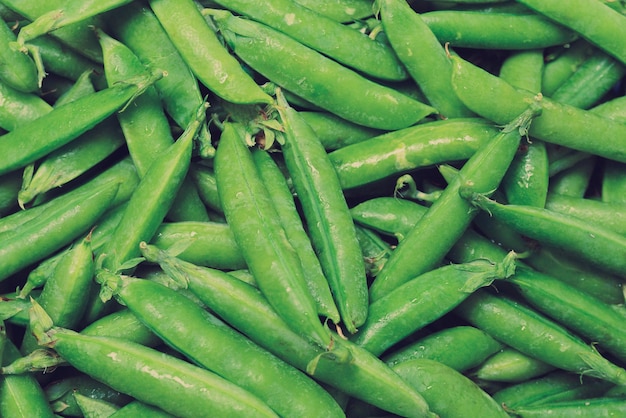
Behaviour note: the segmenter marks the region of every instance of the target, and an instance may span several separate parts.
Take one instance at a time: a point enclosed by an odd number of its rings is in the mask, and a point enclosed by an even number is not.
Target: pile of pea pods
[[[623,285],[626,279],[626,2],[620,0],[49,0],[0,0],[0,417],[217,417],[354,418],[377,417],[579,417],[626,416],[626,311]]]

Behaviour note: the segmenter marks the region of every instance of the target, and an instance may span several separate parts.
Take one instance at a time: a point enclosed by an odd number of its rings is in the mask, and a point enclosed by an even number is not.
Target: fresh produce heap
[[[623,290],[626,268],[626,6],[622,0],[270,0],[263,2],[236,0],[0,0],[0,320],[0,417],[84,416],[89,417],[549,417],[626,416],[626,315]]]

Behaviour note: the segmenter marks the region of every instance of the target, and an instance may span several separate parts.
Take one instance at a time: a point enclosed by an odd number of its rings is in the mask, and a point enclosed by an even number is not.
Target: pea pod
[[[584,373],[622,386],[626,378],[626,371],[600,355],[594,348],[556,323],[515,301],[502,295],[495,296],[485,291],[478,290],[456,308],[455,312],[473,325],[483,330],[501,342],[529,356],[561,369],[578,373]]]
[[[515,383],[526,381],[543,375],[554,370],[554,366],[529,356],[509,347],[505,347],[498,352],[495,353],[470,373],[472,377],[483,381]]]
[[[516,205],[504,205],[488,198],[478,193],[473,193],[471,189],[461,192],[475,206],[483,210],[488,210],[490,214],[526,236],[576,255],[603,270],[624,277],[626,254],[626,238],[610,229],[598,227],[573,216],[551,211],[547,209]]]
[[[324,347],[331,347],[331,338],[329,332],[320,322],[313,299],[307,288],[303,269],[297,254],[287,237],[276,213],[277,209],[269,198],[265,187],[257,175],[252,156],[243,140],[240,130],[241,126],[226,122],[224,126],[215,160],[215,172],[218,190],[226,219],[241,250],[245,261],[260,287],[272,305],[293,329]]]
[[[220,375],[254,394],[265,402],[281,416],[309,416],[318,414],[329,417],[340,417],[344,415],[340,408],[326,392],[309,377],[248,340],[174,290],[152,281],[127,277],[114,277],[109,285],[114,287],[115,296],[119,299],[159,336],[170,345],[198,364]],[[291,394],[288,402],[283,398],[287,392]]]
[[[375,301],[410,279],[431,269],[441,260],[467,228],[475,214],[470,211],[470,207],[463,203],[459,191],[464,184],[472,184],[490,193],[497,187],[509,166],[517,150],[522,135],[527,132],[528,126],[541,111],[542,106],[535,102],[488,141],[466,162],[458,174],[420,220],[399,244],[370,288],[370,300]],[[421,255],[418,261],[411,256],[417,251]]]
[[[41,344],[54,345],[54,350],[76,369],[91,376],[114,389],[179,416],[195,417],[209,415],[241,417],[278,417],[275,413],[265,404],[245,390],[206,370],[185,361],[143,346],[116,338],[89,336],[58,327],[50,327],[49,318],[45,318],[45,311],[35,308],[37,312],[33,317],[32,328],[41,330],[36,336]],[[182,402],[184,409],[179,408]]]
[[[494,264],[480,260],[468,263],[439,267],[418,276],[371,303],[367,320],[356,335],[352,339],[356,344],[379,356],[387,349],[409,335],[441,317],[453,309],[478,288],[490,285],[494,280],[508,277],[514,273],[514,255],[510,254],[500,263]]]
[[[254,162],[270,196],[277,207],[282,208],[277,212],[288,238],[298,255],[303,269],[306,273],[306,281],[308,289],[316,304],[319,315],[330,319],[336,324],[340,322],[340,317],[327,280],[322,270],[320,262],[304,227],[291,191],[285,177],[268,152],[260,149],[255,149],[252,154]]]
[[[338,117],[329,112],[319,111],[300,111],[300,114],[315,132],[327,151],[332,151],[379,135],[383,133],[382,131],[365,127],[349,122],[344,119]]]
[[[119,187],[117,183],[106,184],[92,190],[86,191],[76,197],[83,199],[77,204],[71,201],[67,204],[61,205],[54,211],[47,212],[45,216],[33,219],[19,227],[19,234],[14,230],[7,231],[0,234],[3,244],[0,248],[0,255],[4,261],[0,270],[0,280],[4,280],[13,274],[35,262],[39,261],[67,245],[90,228],[110,205]]]
[[[626,413],[626,403],[623,399],[598,397],[598,398],[556,402],[533,406],[520,406],[510,411],[516,415],[523,418],[540,417],[548,416],[558,418],[563,418],[591,416],[619,416]]]
[[[373,78],[392,81],[401,81],[408,77],[406,70],[389,45],[378,41],[346,25],[341,24],[291,0],[278,0],[266,1],[263,8],[253,6],[248,1],[236,0],[217,0],[218,4],[225,8],[263,23],[322,53],[339,62]],[[314,27],[315,33],[310,32]]]
[[[479,118],[457,118],[445,120],[434,121],[374,136],[361,142],[343,147],[328,154],[334,166],[343,188],[348,189],[364,185],[368,183],[412,170],[442,163],[468,159],[478,148],[498,132],[491,123]]]
[[[52,110],[52,108],[44,99],[33,93],[24,93],[14,89],[9,86],[4,82],[0,82],[0,99],[4,104],[0,109],[0,127],[8,131],[12,131],[21,125],[27,124]]]
[[[618,161],[626,160],[624,140],[626,136],[626,125],[589,111],[583,110],[543,98],[542,103],[542,113],[533,123],[528,132],[530,136],[550,143],[601,156]],[[534,94],[518,90],[500,78],[461,58],[453,56],[453,84],[460,99],[471,109],[479,115],[497,123],[505,123],[525,108],[533,100]],[[598,138],[611,138],[611,141],[589,141],[589,137]],[[489,85],[489,100],[485,100],[484,87]]]
[[[432,106],[436,108],[443,118],[470,117],[474,114],[460,101],[454,92],[450,80],[452,69],[442,44],[419,14],[404,1],[392,0],[383,0],[376,3],[380,8],[381,20],[384,31],[399,59],[406,67],[410,75],[420,88]]]
[[[162,344],[162,340],[157,336],[132,312],[127,308],[122,308],[91,322],[81,330],[81,334],[96,336],[115,337],[130,341],[149,347],[156,347]]]
[[[296,0],[297,3],[313,10],[328,17],[343,23],[350,22],[372,15],[373,13],[371,1],[367,0]]]
[[[285,131],[285,140],[281,146],[286,166],[301,204],[313,247],[317,254],[322,268],[332,292],[343,323],[350,333],[355,333],[358,327],[363,324],[367,316],[368,298],[367,284],[361,252],[347,204],[335,172],[322,145],[305,121],[299,118],[298,112],[289,105],[279,91],[277,95],[277,103],[281,121]]]
[[[146,418],[173,418],[174,416],[163,411],[158,408],[152,406],[139,401],[135,400],[124,406],[111,415],[111,418],[131,418],[139,416]]]
[[[337,336],[334,340],[340,350],[349,352],[349,362],[332,355],[294,331],[278,315],[259,290],[219,270],[204,268],[182,261],[149,245],[142,245],[142,253],[148,261],[156,262],[171,276],[187,282],[190,290],[195,294],[212,310],[232,326],[261,346],[300,370],[309,371],[316,379],[345,393],[398,415],[412,417],[431,416],[422,397],[413,390],[382,362],[370,353]],[[317,363],[312,371],[309,365],[316,358]]]
[[[239,18],[227,12],[223,13],[214,12],[213,18],[233,52],[256,71],[281,87],[349,121],[369,127],[381,129],[397,129],[407,127],[420,121],[430,114],[436,113],[435,109],[394,90],[372,81],[313,50],[293,39],[263,24]],[[276,60],[286,64],[277,67]]]
[[[74,139],[120,109],[149,85],[154,82],[153,76],[130,80],[81,98],[57,108],[28,124],[20,127],[0,137],[0,152],[4,157],[0,166],[0,173],[5,173],[25,166]]]
[[[199,80],[210,90],[222,98],[234,103],[271,103],[271,97],[264,93],[249,74],[245,72],[236,60],[225,48],[220,42],[216,34],[203,18],[193,1],[189,0],[151,0],[149,4],[154,13],[187,64]],[[180,22],[185,22],[185,31],[181,27]]]
[[[190,162],[194,137],[205,116],[205,106],[198,108],[197,119],[189,125],[177,141],[170,145],[152,164],[137,186],[129,201],[122,218],[103,249],[102,268],[113,272],[118,270],[127,261],[139,255],[139,242],[152,238],[170,208],[178,190],[188,170]]]

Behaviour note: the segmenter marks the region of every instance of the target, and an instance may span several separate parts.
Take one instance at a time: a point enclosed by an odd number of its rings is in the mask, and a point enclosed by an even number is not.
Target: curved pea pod
[[[405,68],[389,45],[371,38],[355,29],[324,16],[291,0],[276,0],[266,1],[263,7],[256,7],[247,1],[237,0],[219,0],[215,2],[223,7],[267,25],[289,36],[305,45],[322,53],[339,62],[373,78],[392,81],[401,81],[408,77]]]
[[[546,209],[565,214],[568,214],[614,231],[621,234],[626,234],[626,211],[625,213],[626,205],[620,202],[611,202],[601,201],[589,198],[569,196],[557,193],[551,193],[547,195]]]
[[[484,144],[497,133],[497,129],[492,123],[480,118],[456,118],[429,122],[375,136],[358,143],[343,147],[328,154],[334,166],[342,186],[345,189],[356,187],[394,175],[441,163],[465,160],[472,156],[480,146]]]
[[[249,74],[245,72],[239,63],[226,49],[220,41],[212,28],[211,29],[192,0],[151,0],[149,3],[152,10],[189,67],[201,83],[220,97],[233,103],[271,103],[271,97],[262,91]],[[179,22],[186,22],[183,30]]]
[[[501,342],[529,356],[561,369],[578,373],[582,373],[620,385],[626,380],[626,371],[603,357],[591,346],[587,344],[561,326],[531,309],[509,298],[502,295],[495,296],[485,291],[477,290],[454,310],[459,316],[478,328],[486,332]]]
[[[592,264],[600,269],[622,277],[626,277],[626,237],[607,228],[593,225],[579,218],[545,209],[519,205],[505,205],[490,199],[483,195],[473,192],[469,189],[461,193],[476,207],[488,212],[496,219],[505,223],[516,231],[543,244],[560,249]]]
[[[397,55],[432,106],[436,108],[443,118],[470,117],[474,114],[461,102],[453,91],[450,79],[452,68],[442,44],[419,14],[404,1],[396,0],[387,0],[376,2],[380,8],[380,17],[384,32]]]
[[[583,39],[579,39],[569,44],[565,44],[545,57],[545,64],[542,79],[542,86],[541,90],[546,96],[550,97],[555,90],[567,80],[586,59],[591,56],[595,48]]]
[[[174,418],[174,416],[158,408],[136,400],[135,400],[117,410],[117,411],[109,417],[114,418],[132,418],[140,416],[146,418]]]
[[[40,86],[40,81],[38,77],[37,69],[34,62],[29,56],[14,48],[11,48],[10,44],[16,41],[16,36],[5,21],[0,18],[0,62],[2,62],[0,69],[0,80],[15,89],[22,92],[29,93],[36,92]]]
[[[452,310],[478,288],[490,285],[496,279],[503,279],[513,274],[515,270],[514,259],[515,255],[512,253],[500,263],[494,264],[482,260],[461,264],[443,266],[420,275],[408,281],[383,297],[370,304],[368,318],[356,335],[352,338],[353,342],[378,356],[390,347],[409,335],[439,318]]]
[[[279,316],[259,290],[219,270],[204,268],[182,261],[151,245],[142,245],[142,253],[148,261],[157,262],[170,276],[188,282],[188,288],[212,310],[229,324],[247,336],[253,341],[285,361],[301,370],[312,374],[314,378],[349,395],[401,416],[415,417],[432,416],[423,398],[406,384],[402,379],[381,361],[370,353],[334,334],[335,352],[336,356],[308,340],[295,331]]]
[[[86,308],[86,295],[91,287],[95,268],[91,243],[91,236],[88,234],[67,251],[56,264],[52,275],[46,282],[40,295],[37,300],[50,316],[56,325],[74,329],[79,322]],[[25,335],[20,349],[24,354],[36,349],[37,344],[29,330]]]
[[[127,81],[83,97],[54,109],[26,125],[23,125],[4,135],[0,136],[0,152],[4,157],[0,166],[0,174],[26,166],[41,157],[71,141],[120,109],[143,90],[147,86],[154,82],[154,76],[144,77]]]
[[[619,161],[626,161],[626,125],[591,111],[585,110],[543,98],[541,115],[534,120],[528,132],[529,136],[554,144]],[[535,94],[516,89],[502,79],[459,57],[452,56],[453,64],[453,85],[460,99],[471,109],[479,115],[497,123],[506,123],[513,116],[520,113],[534,98]],[[589,138],[611,138],[611,141],[590,141]],[[489,94],[485,95],[485,86],[489,86]]]
[[[520,150],[512,162],[511,166],[507,171],[503,179],[502,185],[509,203],[522,204],[544,208],[549,186],[548,161],[548,157],[544,141],[534,140],[520,146]]]
[[[508,13],[504,12],[486,13],[478,11],[445,10],[423,13],[421,17],[442,44],[449,43],[454,47],[489,49],[519,50],[546,47],[565,44],[576,40],[579,36],[576,32],[553,22],[549,19],[536,13]],[[523,26],[525,31],[512,31],[510,27]]]
[[[307,287],[316,304],[319,315],[328,318],[336,324],[340,322],[340,316],[330,289],[329,283],[324,274],[317,255],[314,250],[310,239],[305,230],[293,196],[283,172],[277,165],[268,152],[256,148],[252,153],[253,159],[260,176],[266,187],[271,199],[274,203],[288,239],[297,253],[306,274],[306,281]]]
[[[330,112],[320,111],[304,111],[300,110],[300,115],[314,131],[328,152],[336,150],[345,146],[360,142],[384,133],[383,131],[358,125],[338,117]]]
[[[432,411],[441,417],[470,416],[493,417],[505,418],[510,415],[488,394],[468,378],[455,370],[439,362],[428,359],[410,359],[395,365],[391,368],[420,393],[427,401]]]
[[[200,198],[207,207],[213,211],[223,215],[219,193],[217,189],[217,185],[213,168],[199,164],[195,164],[192,162],[190,169],[190,175],[196,185]]]
[[[383,358],[386,363],[392,367],[409,360],[425,358],[439,362],[461,373],[479,365],[488,357],[500,350],[504,346],[482,330],[469,326],[455,326],[438,331],[387,355]]]
[[[429,208],[427,212],[414,226],[396,248],[370,288],[370,300],[374,301],[388,293],[410,279],[428,271],[438,264],[462,235],[476,215],[459,194],[459,190],[466,184],[472,184],[490,194],[498,187],[518,148],[522,135],[528,132],[528,127],[541,112],[542,105],[536,100],[479,148],[465,163],[460,171],[448,184],[442,193]],[[419,253],[420,257],[416,259],[412,254]]]
[[[281,416],[307,416],[318,415],[328,417],[344,417],[343,412],[329,394],[310,378],[249,340],[172,289],[152,281],[127,277],[120,278],[115,277],[112,284],[115,288],[114,294],[147,325],[167,343],[193,361],[247,390],[265,402]],[[283,398],[290,393],[288,402]]]
[[[511,411],[519,407],[534,405],[549,404],[555,402],[592,398],[601,396],[609,389],[614,386],[611,383],[585,376],[581,380],[581,377],[573,373],[561,371],[555,371],[541,377],[529,380],[513,385],[504,388],[493,393],[492,397],[507,410]]]
[[[2,245],[0,249],[0,256],[3,261],[0,271],[0,280],[4,280],[13,274],[35,262],[43,259],[71,242],[92,227],[99,217],[106,211],[118,190],[119,183],[108,184],[86,191],[77,196],[83,199],[78,203],[70,201],[69,204],[60,205],[54,210],[45,212],[45,216],[41,216],[21,225],[15,230],[10,230],[0,234]]]
[[[302,207],[312,245],[316,253],[333,295],[343,323],[350,333],[355,333],[358,327],[363,324],[367,316],[368,300],[367,282],[363,261],[352,218],[336,174],[325,150],[313,132],[304,120],[300,119],[298,112],[288,104],[280,92],[277,92],[278,109],[285,134],[284,142],[281,146],[287,169]]]
[[[163,103],[165,110],[180,127],[186,127],[195,117],[197,108],[202,104],[203,100],[197,80],[148,5],[132,2],[111,12],[106,20],[107,26],[120,41],[134,52],[145,66],[161,69],[169,75],[155,82],[155,86]],[[198,134],[201,146],[210,144],[211,140],[207,127],[203,123]],[[209,148],[205,147],[201,150],[211,153]]]
[[[128,261],[139,255],[139,243],[152,238],[170,208],[187,173],[191,158],[194,137],[205,117],[205,106],[198,108],[197,119],[189,125],[176,141],[154,160],[145,174],[140,180],[135,191],[130,198],[122,218],[101,252],[102,262],[101,267],[112,272],[117,271]]]
[[[50,327],[49,319],[41,309],[34,308],[39,312],[35,314],[32,323],[33,329],[41,330],[37,335],[40,344],[53,345],[55,350],[64,360],[77,369],[114,389],[179,416],[194,417],[202,416],[265,417],[278,417],[264,402],[238,386],[213,373],[180,359],[144,346],[117,338],[91,336],[56,327]]]
[[[82,334],[96,336],[114,337],[137,343],[149,347],[156,347],[162,343],[162,340],[157,336],[131,311],[127,308],[121,308],[99,318],[91,322],[80,331]]]
[[[566,4],[558,2],[545,2],[534,0],[520,0],[520,2],[544,16],[578,33],[584,38],[625,64],[626,64],[626,47],[618,40],[626,38],[626,17],[618,11],[601,2],[586,0],[577,0],[571,1]]]
[[[509,347],[506,347],[491,356],[470,373],[472,377],[483,381],[515,383],[524,381],[544,375],[549,372],[555,370],[555,367],[544,362],[528,356],[516,350]]]
[[[329,347],[331,342],[329,331],[320,322],[314,300],[307,287],[304,271],[297,253],[288,239],[274,205],[269,196],[264,184],[258,176],[251,153],[244,141],[241,131],[241,125],[225,122],[215,159],[215,172],[218,190],[225,216],[236,241],[240,247],[248,268],[255,278],[260,288],[277,311],[295,330],[323,347]]]
[[[49,403],[41,386],[35,377],[29,373],[14,375],[6,375],[0,376],[0,414],[4,417],[34,417],[51,418],[55,416]],[[19,350],[10,341],[6,341],[3,356],[3,365],[20,358]]]
[[[228,13],[215,13],[213,17],[227,43],[235,54],[256,71],[281,87],[305,99],[310,102],[347,120],[368,127],[389,130],[407,127],[420,121],[430,114],[436,113],[435,109],[390,88],[374,82],[309,48],[295,40],[263,24],[243,19]],[[286,64],[280,66],[276,65],[277,60]]]
[[[623,361],[626,357],[626,342],[623,337],[624,333],[623,317],[610,305],[555,278],[527,269],[521,269],[516,275],[508,279],[527,301],[538,310],[553,318],[573,331],[595,343],[600,350],[608,352]]]
[[[228,224],[214,222],[189,222],[173,222],[163,223],[156,232],[151,241],[152,244],[162,249],[166,250],[181,241],[189,243],[183,251],[177,255],[181,259],[198,265],[227,270],[234,270],[246,268],[246,264],[239,247]]]
[[[67,79],[77,81],[83,73],[91,71],[96,75],[102,75],[102,64],[82,55],[62,42],[50,35],[43,35],[29,42],[38,49],[44,67],[48,73],[63,77]],[[99,88],[103,87],[100,77],[95,77],[94,82]]]

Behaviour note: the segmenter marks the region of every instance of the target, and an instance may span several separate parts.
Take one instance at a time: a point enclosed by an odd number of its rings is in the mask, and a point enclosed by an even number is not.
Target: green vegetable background
[[[622,0],[117,0],[0,0],[0,418],[78,417],[489,418],[626,416],[626,3]]]

